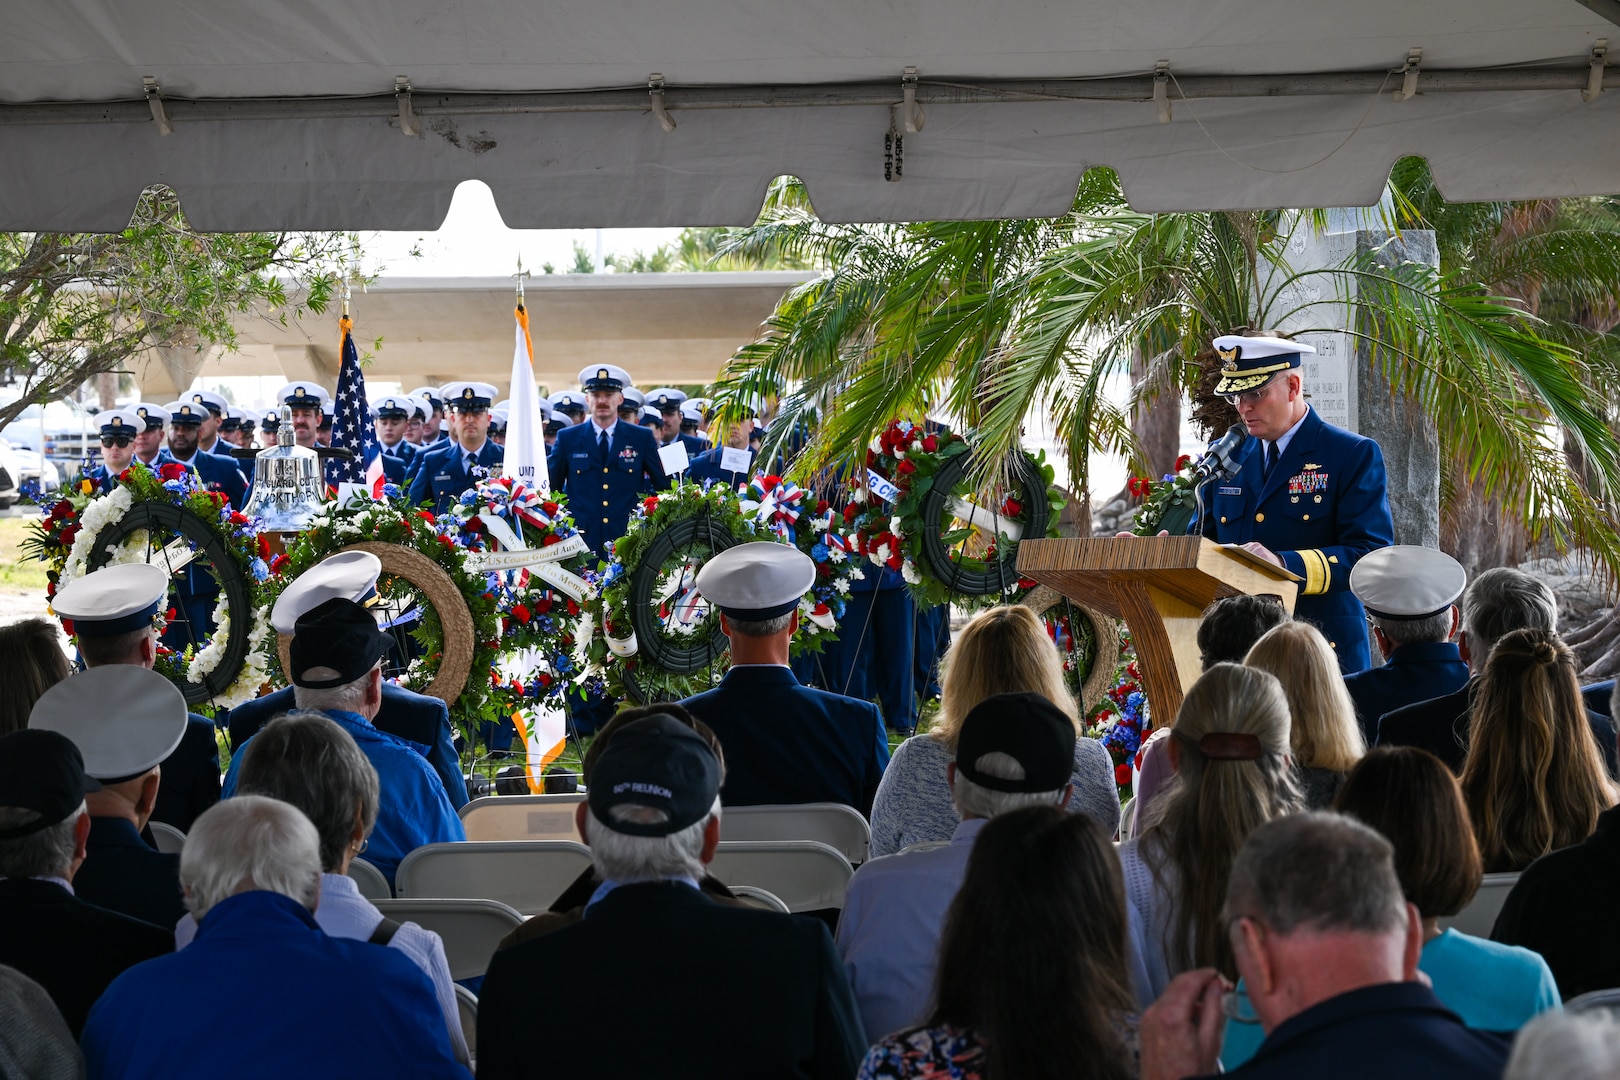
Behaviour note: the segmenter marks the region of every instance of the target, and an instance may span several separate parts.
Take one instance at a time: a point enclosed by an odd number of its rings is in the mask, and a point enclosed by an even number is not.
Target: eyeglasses
[[[1237,394],[1219,395],[1230,405],[1236,407],[1242,405],[1252,407],[1258,404],[1274,381],[1275,376],[1271,376],[1260,386],[1252,390]]]
[[[115,446],[121,449],[129,447],[132,442],[132,438],[124,436],[102,436],[100,440],[101,447],[110,448]]]

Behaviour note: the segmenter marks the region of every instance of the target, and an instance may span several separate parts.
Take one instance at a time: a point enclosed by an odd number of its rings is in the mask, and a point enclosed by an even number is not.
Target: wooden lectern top
[[[1221,596],[1277,594],[1288,611],[1293,610],[1300,577],[1241,548],[1217,544],[1199,535],[1138,537],[1030,539],[1019,544],[1018,571],[1098,611],[1119,618],[1128,617],[1120,603],[1118,586],[1127,582],[1147,583],[1200,610]]]

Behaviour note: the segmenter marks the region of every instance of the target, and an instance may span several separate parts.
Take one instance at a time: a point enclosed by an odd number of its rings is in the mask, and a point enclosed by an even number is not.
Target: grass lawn
[[[0,591],[36,591],[43,594],[46,586],[45,564],[25,555],[20,547],[35,516],[31,514],[24,517],[0,517]]]

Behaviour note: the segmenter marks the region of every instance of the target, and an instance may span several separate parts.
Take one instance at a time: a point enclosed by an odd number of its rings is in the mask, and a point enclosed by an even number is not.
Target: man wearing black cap
[[[568,1016],[578,1059],[563,1071],[613,1077],[811,1077],[844,1080],[854,1075],[867,1046],[849,986],[825,926],[813,918],[723,906],[708,899],[697,885],[720,840],[719,763],[701,736],[672,717],[657,715],[623,726],[595,764],[586,801],[578,809],[578,822],[602,881],[579,922],[495,953],[480,993],[478,1059],[479,1079],[551,1076],[558,1068],[554,1055],[536,1054],[531,1031],[534,1016]],[[534,979],[540,971],[568,973],[565,979]]]
[[[85,857],[91,822],[85,806],[85,794],[98,790],[101,784],[85,775],[80,754],[70,739],[53,731],[24,730],[0,737],[0,926],[0,962],[22,972],[44,986],[77,1038],[92,1004],[118,975],[133,965],[174,950],[173,929],[160,928],[85,902],[75,895],[72,882]]]
[[[346,729],[378,772],[380,796],[378,818],[365,855],[392,884],[399,862],[413,849],[424,844],[465,840],[465,833],[438,776],[420,751],[405,741],[379,731],[372,723],[382,701],[380,661],[393,645],[393,639],[378,628],[371,614],[352,600],[336,596],[298,618],[289,650],[291,680],[298,709],[321,712]],[[235,791],[238,768],[249,739],[237,750],[223,785],[227,799]]]
[[[947,911],[966,874],[969,853],[986,819],[1031,805],[1066,805],[1070,791],[1076,741],[1074,722],[1049,700],[1035,693],[1005,693],[984,699],[965,716],[960,731],[955,760],[946,770],[959,821],[949,844],[923,843],[864,863],[851,880],[836,937],[868,1032],[895,1032],[927,1022],[939,942]]]

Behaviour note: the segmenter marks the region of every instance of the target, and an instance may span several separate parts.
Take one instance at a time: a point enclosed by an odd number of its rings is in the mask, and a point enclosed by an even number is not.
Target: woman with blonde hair
[[[957,736],[965,715],[988,696],[1010,692],[1034,692],[1053,702],[1079,726],[1078,711],[1065,681],[1060,655],[1041,621],[1026,607],[1000,605],[977,614],[958,635],[945,658],[940,713],[931,730],[908,739],[896,749],[876,792],[871,818],[871,857],[889,855],[915,843],[949,840],[958,824],[945,769],[955,758]],[[1085,813],[1112,835],[1118,830],[1120,810],[1111,757],[1099,742],[1081,736],[1077,740],[1069,810]]]
[[[1289,705],[1292,755],[1308,809],[1327,809],[1346,776],[1366,753],[1365,741],[1334,652],[1320,631],[1307,622],[1291,621],[1279,624],[1262,636],[1245,656],[1244,664],[1270,673],[1280,681]]]
[[[1130,951],[1134,989],[1143,1008],[1155,1001],[1175,975],[1196,967],[1216,967],[1229,979],[1237,979],[1232,950],[1220,918],[1232,864],[1248,835],[1263,822],[1301,810],[1301,800],[1290,758],[1290,715],[1284,691],[1275,677],[1256,668],[1222,662],[1208,669],[1187,692],[1166,741],[1176,779],[1151,807],[1142,833],[1118,847],[1132,914]]]
[[[1519,872],[1542,854],[1584,841],[1595,829],[1598,815],[1615,804],[1615,794],[1588,723],[1580,691],[1574,654],[1552,630],[1519,630],[1501,637],[1491,650],[1472,703],[1468,746],[1461,783],[1487,873]]]
[[[55,621],[43,618],[29,618],[0,627],[0,735],[24,729],[33,706],[47,690],[70,675],[73,667],[61,645],[61,628]]]

